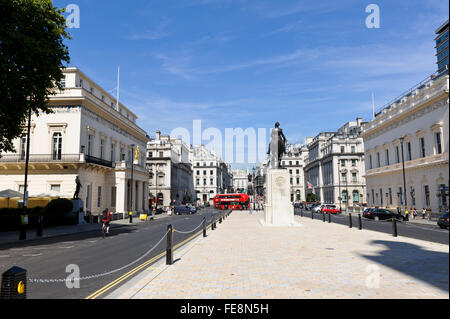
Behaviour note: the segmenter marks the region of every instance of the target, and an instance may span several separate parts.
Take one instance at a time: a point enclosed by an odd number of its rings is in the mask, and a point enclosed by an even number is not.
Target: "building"
[[[231,191],[232,185],[230,166],[222,161],[222,159],[213,152],[209,150],[203,145],[199,146],[196,146],[190,149],[190,161],[192,165],[194,173],[194,187],[195,189],[197,202],[213,204],[213,198],[218,194],[226,193]]]
[[[444,24],[439,27],[435,32],[437,36],[435,39],[436,43],[436,48],[437,54],[436,52],[438,68],[438,73],[444,72],[444,71],[448,70],[449,62],[449,19]]]
[[[306,189],[306,193],[314,193],[318,201],[325,203],[339,205],[343,210],[350,206],[360,205],[365,203],[365,196],[366,192],[364,174],[365,174],[364,149],[363,137],[361,137],[362,127],[365,123],[361,117],[347,123],[335,132],[323,132],[319,134],[307,144],[308,153],[308,157],[305,163],[305,184],[311,187]]]
[[[157,131],[155,139],[150,139],[147,145],[147,168],[149,171],[149,193],[150,205],[156,205],[168,206],[171,204],[180,204],[195,201],[195,195],[193,181],[193,173],[192,166],[189,160],[190,146],[179,139],[174,139],[167,135],[161,135],[161,131]]]
[[[286,154],[283,156],[281,164],[282,168],[286,168],[288,170],[290,177],[290,198],[291,202],[302,202],[306,200],[305,195],[305,183],[304,172],[305,158],[308,154],[308,150],[305,145],[297,146],[292,145],[288,145]]]
[[[233,192],[237,193],[246,192],[249,190],[249,170],[239,169],[235,169],[233,170],[232,171],[232,176]]]
[[[117,213],[126,213],[130,211],[146,211],[148,207],[148,174],[145,168],[145,151],[148,139],[146,132],[136,124],[137,116],[122,104],[116,102],[112,96],[77,68],[67,68],[63,70],[64,78],[62,82],[64,89],[51,96],[49,101],[53,114],[42,114],[38,117],[33,115],[31,120],[28,189],[30,195],[54,192],[67,195],[74,194],[76,187],[75,179],[78,175],[82,186],[79,197],[84,201],[84,210],[98,216],[106,207]],[[14,141],[17,154],[1,154],[0,163],[0,189],[12,189],[23,192],[26,151],[27,128],[24,128],[23,137]],[[133,164],[135,149],[139,149],[136,164]]]
[[[365,148],[366,164],[367,198],[370,205],[392,208],[403,207],[429,208],[433,211],[437,212],[448,206],[449,156],[449,79],[448,71],[420,83],[407,93],[403,95],[382,109],[373,121],[364,126],[363,135]]]

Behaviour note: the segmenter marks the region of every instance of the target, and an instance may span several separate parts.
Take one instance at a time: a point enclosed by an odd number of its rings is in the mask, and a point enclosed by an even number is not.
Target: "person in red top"
[[[109,235],[110,231],[110,217],[111,219],[110,213],[108,209],[105,209],[102,214],[102,220],[103,224],[102,228],[103,232],[107,235]]]

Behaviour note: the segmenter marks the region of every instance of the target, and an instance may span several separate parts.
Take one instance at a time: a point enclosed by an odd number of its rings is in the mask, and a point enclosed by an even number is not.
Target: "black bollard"
[[[359,230],[362,230],[362,219],[361,214],[358,214],[358,226]]]
[[[325,224],[326,221],[325,214],[326,213],[322,212],[323,221]]]
[[[129,214],[129,223],[132,223],[133,221],[133,214],[131,211]]]
[[[314,213],[312,210],[311,215],[311,219],[314,220]]]
[[[211,229],[214,230],[215,230],[215,217],[213,214],[212,218]]]
[[[349,228],[352,228],[353,227],[352,220],[352,215],[353,214],[349,213]]]
[[[301,209],[300,212],[301,217],[303,217],[303,209]]]
[[[206,217],[204,217],[203,220],[203,237],[205,238],[207,237],[206,228]]]
[[[38,216],[37,219],[37,227],[36,229],[37,233],[37,237],[42,237],[43,233],[42,221],[43,217],[42,216]]]
[[[328,213],[328,223],[331,223],[331,215],[332,214]]]
[[[174,233],[173,227],[174,226],[170,225],[168,227],[167,239],[166,256],[166,264],[168,265],[172,265],[173,263],[173,231]]]
[[[397,226],[397,221],[394,217],[392,220],[392,227],[393,237],[398,237]]]
[[[219,213],[219,222],[221,225],[222,221],[222,213]]]

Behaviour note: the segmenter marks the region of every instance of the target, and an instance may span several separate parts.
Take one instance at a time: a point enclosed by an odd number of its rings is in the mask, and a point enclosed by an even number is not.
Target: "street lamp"
[[[135,144],[131,144],[132,153],[131,160],[131,177],[130,202],[130,207],[129,211],[132,215],[133,209],[133,188],[134,180],[133,182],[134,164],[134,154]]]
[[[341,172],[346,176],[345,180],[346,184],[346,212],[348,212],[349,201],[348,184],[348,180],[347,175],[348,171],[345,167]]]
[[[405,203],[405,209],[408,205],[407,202],[407,198],[406,181],[405,165],[404,154],[404,138],[402,135],[400,138],[401,145],[402,159],[403,181],[404,191],[404,193],[405,199],[404,197]]]

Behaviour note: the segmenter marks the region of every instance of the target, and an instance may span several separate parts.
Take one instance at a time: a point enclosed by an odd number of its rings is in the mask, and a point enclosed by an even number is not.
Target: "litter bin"
[[[0,299],[26,299],[27,295],[27,279],[26,270],[15,266],[4,273],[3,273],[2,277],[1,288]]]

